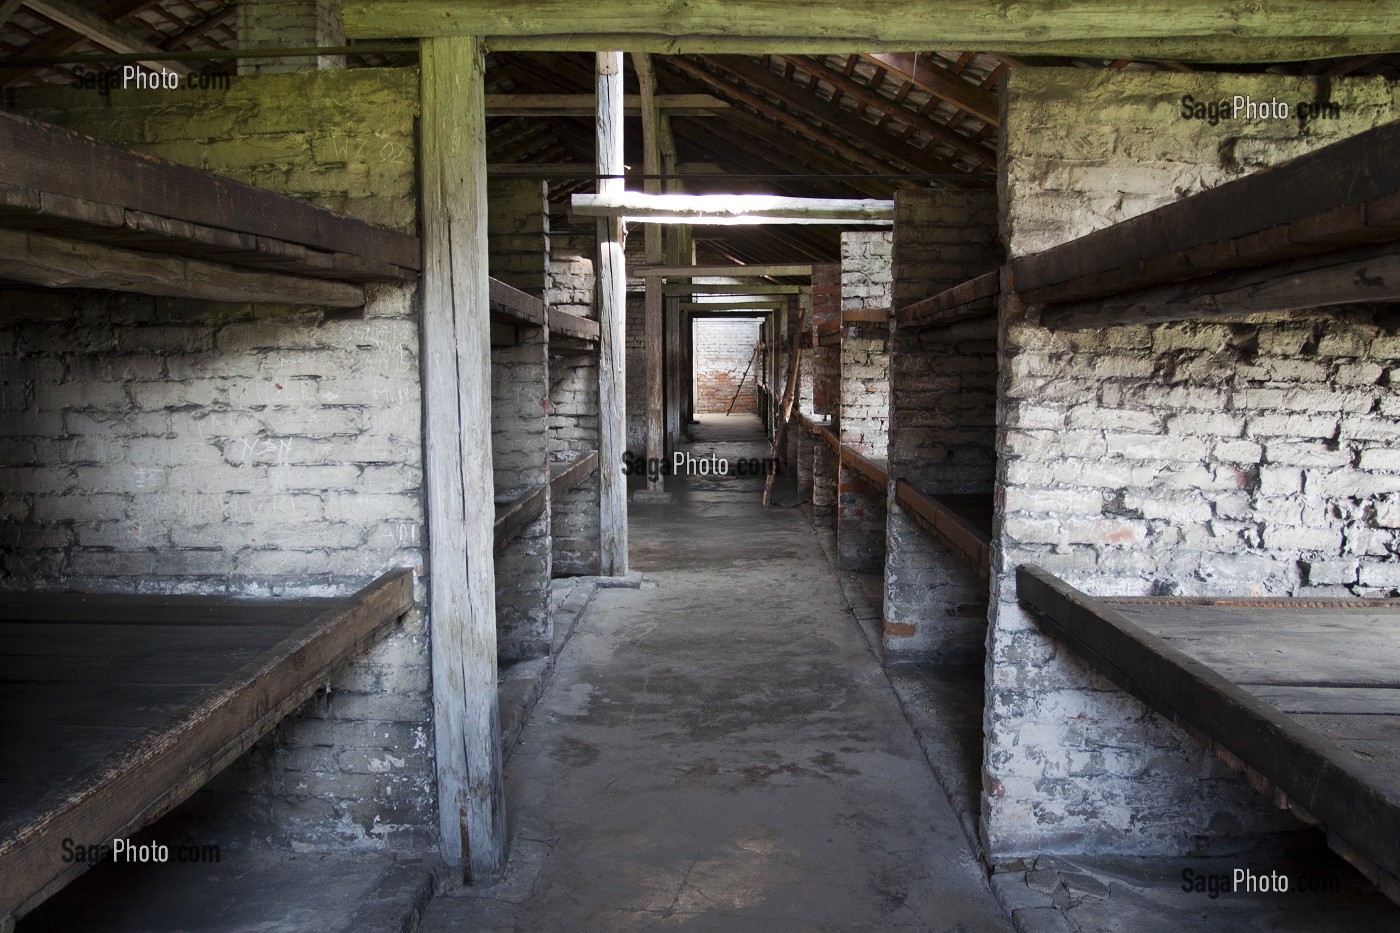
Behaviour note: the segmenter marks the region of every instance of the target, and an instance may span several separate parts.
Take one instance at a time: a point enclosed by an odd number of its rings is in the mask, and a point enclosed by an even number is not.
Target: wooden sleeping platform
[[[64,839],[88,846],[130,836],[179,804],[292,712],[350,660],[384,636],[413,605],[412,571],[403,568],[387,573],[349,598],[246,600],[215,597],[20,593],[0,594],[0,924],[25,914],[82,872],[84,865],[64,863]]]
[[[1095,669],[1207,743],[1223,761],[1244,772],[1251,784],[1281,807],[1326,830],[1330,845],[1376,883],[1393,900],[1400,901],[1400,650],[1400,600],[1093,598],[1036,566],[1021,566],[1017,574],[1019,602],[1038,616],[1043,628],[1068,644]]]

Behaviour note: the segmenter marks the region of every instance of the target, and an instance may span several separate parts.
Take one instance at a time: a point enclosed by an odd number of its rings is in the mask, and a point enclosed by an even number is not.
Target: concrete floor
[[[1004,931],[1010,928],[875,659],[867,648],[802,510],[758,507],[761,479],[733,476],[668,480],[673,500],[632,507],[631,561],[647,575],[641,590],[600,590],[564,655],[506,770],[513,844],[509,876],[493,889],[449,890],[428,905],[422,930],[625,930],[810,931],[837,930]],[[756,420],[736,417],[699,424],[692,452],[730,458],[767,456]]]

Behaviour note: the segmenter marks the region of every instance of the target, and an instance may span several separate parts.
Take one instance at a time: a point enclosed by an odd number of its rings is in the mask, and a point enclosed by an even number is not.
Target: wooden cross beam
[[[735,264],[731,265],[683,265],[634,267],[631,271],[632,276],[658,276],[664,278],[730,277],[809,277],[814,266],[810,264],[757,264],[747,265]]]
[[[570,202],[576,216],[617,217],[633,222],[726,225],[773,223],[887,226],[893,223],[894,202],[889,200],[796,198],[765,195],[737,195],[721,194],[691,195],[681,194],[653,195],[629,190],[610,194],[574,194]]]

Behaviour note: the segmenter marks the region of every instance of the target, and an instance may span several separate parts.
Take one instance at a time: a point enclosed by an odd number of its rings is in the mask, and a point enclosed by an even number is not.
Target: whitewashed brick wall
[[[14,326],[1,342],[6,467],[0,471],[5,588],[52,588],[270,596],[343,595],[397,565],[424,568],[419,335],[415,286],[373,285],[363,319],[311,308],[88,294],[6,296]],[[323,204],[392,228],[415,233],[416,70],[297,73],[234,81],[232,91],[113,92],[110,98],[62,87],[16,94],[18,112]],[[209,789],[236,818],[230,832],[308,847],[417,848],[436,837],[427,638],[420,580],[418,605],[407,623],[338,678]]]
[[[1180,852],[1217,849],[1262,830],[1292,826],[1192,740],[1093,673],[1064,647],[1045,637],[1016,601],[1013,570],[1021,563],[1038,562],[1093,594],[1265,594],[1389,592],[1397,559],[1394,529],[1385,525],[1400,477],[1389,473],[1387,448],[1397,433],[1394,392],[1381,375],[1395,368],[1394,332],[1366,308],[1339,313],[1264,316],[1228,323],[1125,326],[1087,332],[1050,332],[1004,299],[999,404],[999,532],[994,551],[983,818],[987,848],[998,858],[1048,851]],[[1330,81],[1343,118],[1335,121],[1208,124],[1179,116],[1182,94],[1209,100],[1238,93],[1261,99],[1311,100],[1318,87],[1312,80],[1259,76],[1092,73],[1034,69],[1012,71],[1003,94],[1002,232],[1012,255],[1037,251],[1394,118],[1393,90],[1381,80]]]

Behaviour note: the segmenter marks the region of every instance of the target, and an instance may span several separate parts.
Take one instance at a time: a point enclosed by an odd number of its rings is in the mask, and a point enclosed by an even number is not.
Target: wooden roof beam
[[[629,274],[636,276],[660,276],[664,278],[730,277],[742,278],[763,277],[810,277],[812,270],[812,264],[736,264],[729,265],[649,266],[634,267]]]
[[[828,148],[849,162],[875,173],[880,174],[900,169],[841,138],[834,136],[807,120],[769,102],[759,95],[743,89],[708,71],[694,62],[681,58],[666,59],[667,64],[737,100],[748,105],[772,120],[787,126],[809,142]]]
[[[979,87],[944,69],[917,53],[877,53],[862,53],[863,58],[894,73],[930,94],[995,126],[999,125],[999,111],[996,95]]]
[[[1014,54],[1226,62],[1285,61],[1394,52],[1400,37],[1394,0],[1331,0],[1324,17],[1307,0],[1280,0],[1266,4],[1223,4],[1216,0],[1185,0],[1149,5],[1136,0],[1067,4],[1053,0],[990,4],[987,0],[883,0],[873,8],[843,0],[811,0],[798,4],[775,4],[770,0],[601,0],[587,5],[561,0],[343,0],[346,34],[353,38],[407,38],[478,35],[486,37],[492,51],[535,49],[553,51],[610,48],[663,53],[768,53],[777,48],[793,53],[906,51],[910,49],[992,49]]]
[[[588,94],[558,93],[509,93],[486,95],[487,116],[571,116],[592,117],[596,110],[596,96]],[[664,111],[671,114],[698,117],[712,116],[729,109],[729,103],[705,94],[658,95],[657,105]],[[637,95],[626,95],[624,102],[625,116],[639,116],[641,112],[641,98]]]
[[[849,137],[871,154],[890,164],[902,164],[915,171],[956,174],[962,172],[956,166],[930,153],[876,130],[873,125],[815,95],[809,95],[772,72],[743,57],[726,56],[707,59],[752,87],[764,91],[794,110],[802,112],[823,126]]]
[[[877,200],[794,198],[765,195],[707,195],[685,194],[652,195],[633,191],[625,191],[610,195],[575,194],[572,200],[573,211],[577,216],[620,217],[627,221],[653,223],[720,224],[839,224],[888,226],[893,222],[894,202]]]
[[[935,145],[946,145],[980,165],[996,165],[996,153],[988,147],[941,124],[916,110],[902,106],[878,93],[873,86],[867,87],[840,72],[831,69],[816,58],[780,55],[781,59],[793,62],[800,69],[819,76],[821,80],[846,93],[879,112],[883,118],[902,123],[930,137]],[[905,78],[905,83],[912,88],[914,83]]]
[[[67,0],[24,0],[24,5],[37,14],[114,52],[121,53],[160,53],[159,48],[117,26],[110,21]],[[191,69],[177,62],[162,63],[157,57],[140,63],[147,68],[157,72],[163,67],[182,76],[189,74]]]

